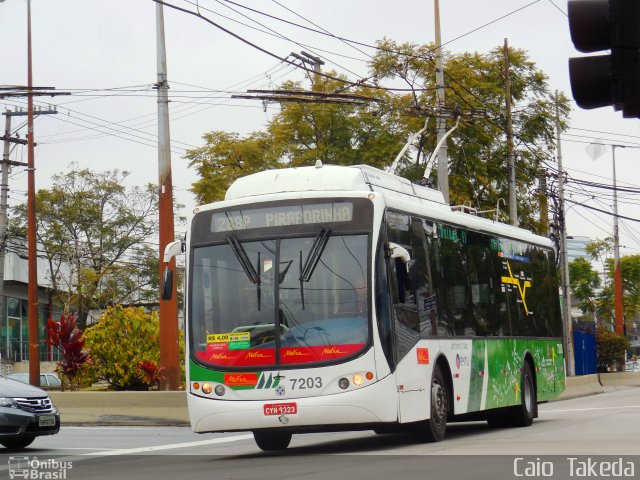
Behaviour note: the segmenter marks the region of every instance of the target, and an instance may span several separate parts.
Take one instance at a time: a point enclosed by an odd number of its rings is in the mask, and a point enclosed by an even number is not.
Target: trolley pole
[[[174,225],[169,125],[167,68],[165,44],[163,6],[157,2],[156,7],[157,57],[158,124],[158,155],[159,177],[159,278],[162,279],[163,261],[164,250],[167,244],[175,240]],[[162,382],[161,389],[170,390],[178,390],[180,383],[178,328],[178,316],[176,282],[173,283],[173,292],[170,300],[163,300],[161,295],[162,283],[160,279],[159,305],[160,327],[160,363],[165,369],[165,378]],[[176,262],[173,258],[168,265],[176,277]]]

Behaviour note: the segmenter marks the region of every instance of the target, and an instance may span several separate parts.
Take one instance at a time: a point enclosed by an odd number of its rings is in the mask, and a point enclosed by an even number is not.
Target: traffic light
[[[589,56],[569,59],[569,69],[572,92],[578,106],[585,109],[590,109],[613,105],[616,110],[622,110],[625,118],[640,117],[640,0],[569,0],[568,5],[568,13],[571,38],[577,50],[587,53],[608,50],[612,50],[609,55]]]

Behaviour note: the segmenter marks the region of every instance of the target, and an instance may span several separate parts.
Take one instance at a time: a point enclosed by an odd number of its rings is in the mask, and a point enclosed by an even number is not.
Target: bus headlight
[[[348,379],[346,378],[341,378],[338,383],[339,387],[344,390],[348,388],[350,383]]]
[[[224,386],[222,385],[218,385],[215,387],[215,391],[216,395],[221,396],[223,396],[224,395],[226,391]]]
[[[211,393],[213,389],[210,383],[203,383],[201,388],[203,393],[208,394],[210,394]]]
[[[362,374],[356,373],[358,374],[354,374],[352,381],[355,386],[359,386],[363,384],[365,380],[365,379]]]

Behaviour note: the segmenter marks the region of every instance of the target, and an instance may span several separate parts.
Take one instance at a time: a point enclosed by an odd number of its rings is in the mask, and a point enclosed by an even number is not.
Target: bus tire
[[[445,379],[440,366],[436,364],[433,373],[431,381],[431,393],[430,398],[431,406],[429,419],[417,423],[413,432],[415,439],[419,442],[437,442],[444,439],[446,431],[446,424],[449,411],[449,393]]]
[[[273,431],[254,431],[253,434],[255,442],[260,449],[264,451],[273,451],[286,449],[289,445],[292,438],[292,434],[287,432]]]
[[[521,401],[520,405],[514,408],[511,413],[511,422],[513,427],[523,427],[530,426],[536,416],[537,404],[537,396],[532,372],[529,363],[525,360],[521,375],[520,391]]]

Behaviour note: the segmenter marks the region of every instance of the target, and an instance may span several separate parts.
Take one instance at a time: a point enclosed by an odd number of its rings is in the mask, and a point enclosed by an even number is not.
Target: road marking
[[[247,434],[243,435],[239,435],[219,438],[208,440],[182,443],[168,444],[155,446],[134,448],[114,450],[106,450],[83,454],[89,456],[104,456],[125,455],[129,454],[153,452],[157,451],[184,448],[217,444],[246,440],[253,438],[253,434]]]
[[[547,410],[540,410],[540,413],[552,413],[565,412],[596,411],[604,410],[621,409],[635,409],[640,408],[640,405],[634,405],[630,406],[615,406],[601,407],[581,408],[569,409]]]

